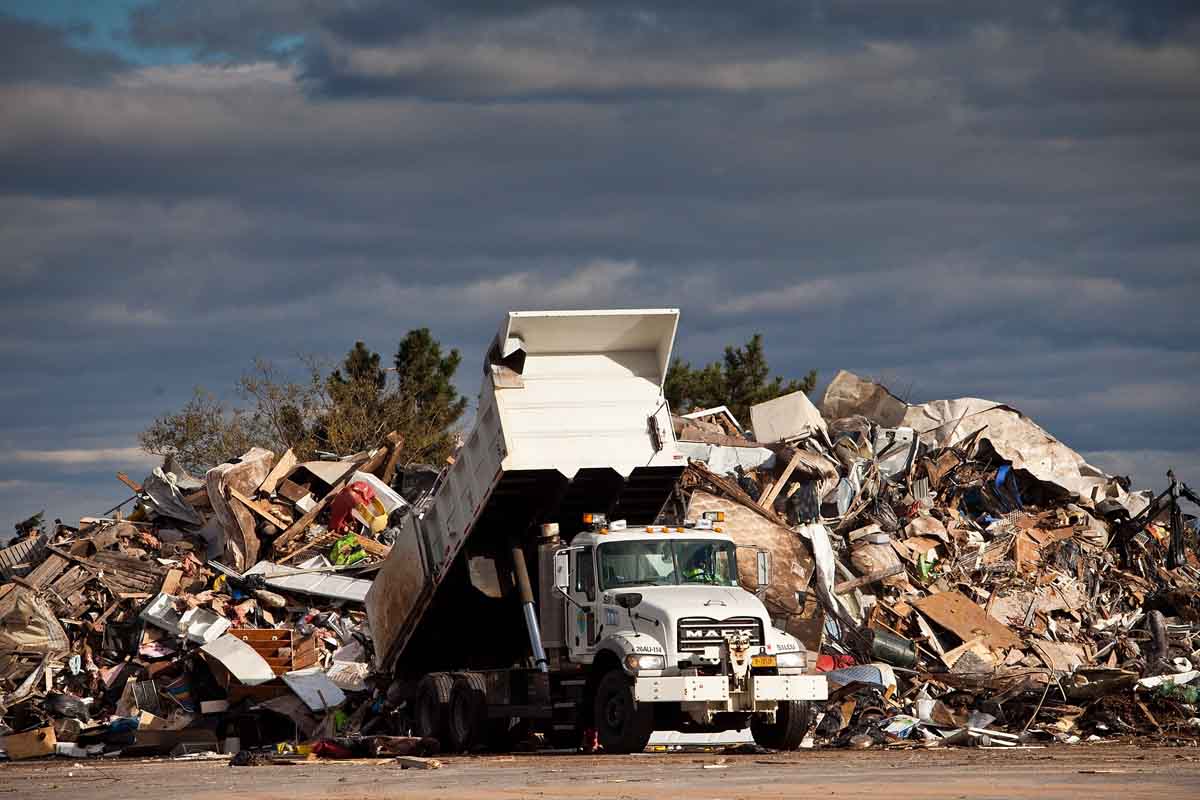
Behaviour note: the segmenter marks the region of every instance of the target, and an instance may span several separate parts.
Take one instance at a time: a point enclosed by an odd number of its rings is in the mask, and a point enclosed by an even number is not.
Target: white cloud
[[[794,281],[780,288],[734,296],[716,305],[715,310],[722,313],[742,313],[813,310],[834,302],[843,301],[849,297],[853,288],[848,282],[828,279]],[[789,283],[785,277],[781,283]]]
[[[73,465],[111,463],[118,464],[123,463],[156,464],[161,461],[161,457],[148,453],[137,447],[111,447],[109,448],[76,449],[13,450],[3,456],[3,460],[60,465]]]
[[[132,308],[126,303],[102,303],[88,308],[87,317],[94,322],[109,324],[135,326],[159,326],[167,323],[167,318],[161,311],[151,308]]]
[[[639,265],[633,261],[595,259],[560,277],[550,277],[538,270],[520,270],[476,280],[460,286],[423,286],[399,283],[387,278],[381,290],[388,304],[398,303],[407,306],[445,309],[471,313],[481,310],[558,308],[576,306],[598,307],[630,294],[632,280],[640,275]]]

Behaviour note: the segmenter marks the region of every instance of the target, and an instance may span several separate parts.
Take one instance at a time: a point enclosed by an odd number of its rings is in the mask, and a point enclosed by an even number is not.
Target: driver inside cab
[[[701,547],[696,549],[689,559],[688,563],[683,570],[682,575],[685,582],[694,583],[714,584],[718,582],[715,570],[713,547]]]

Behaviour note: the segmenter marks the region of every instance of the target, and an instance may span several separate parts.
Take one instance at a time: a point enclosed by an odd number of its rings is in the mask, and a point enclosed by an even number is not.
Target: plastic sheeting
[[[180,521],[188,525],[198,527],[204,524],[204,520],[198,512],[184,501],[177,477],[174,473],[164,472],[162,468],[155,468],[151,476],[147,477],[142,485],[143,494],[157,515]]]

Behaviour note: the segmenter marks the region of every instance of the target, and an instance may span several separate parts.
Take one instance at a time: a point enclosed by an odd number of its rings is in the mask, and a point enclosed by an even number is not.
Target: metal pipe
[[[519,542],[513,541],[510,545],[510,551],[513,564],[514,579],[522,607],[535,665],[542,672],[548,672],[548,662],[541,638],[531,583],[529,577],[523,548]]]

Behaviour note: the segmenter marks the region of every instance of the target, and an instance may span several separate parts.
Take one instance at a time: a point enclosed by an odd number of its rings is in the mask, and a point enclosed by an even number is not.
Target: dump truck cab
[[[543,600],[546,617],[558,617],[550,604],[565,603],[563,642],[566,661],[591,667],[593,722],[602,745],[611,750],[641,749],[653,729],[716,731],[752,727],[764,745],[794,748],[808,723],[806,702],[827,697],[824,677],[804,675],[807,654],[797,639],[773,627],[762,600],[739,584],[738,548],[716,519],[702,519],[688,525],[628,527],[620,519],[609,523],[599,514],[590,516],[591,525],[555,554],[554,575],[557,598]],[[756,561],[754,572],[764,584],[769,578],[769,553],[742,549],[741,554]]]

